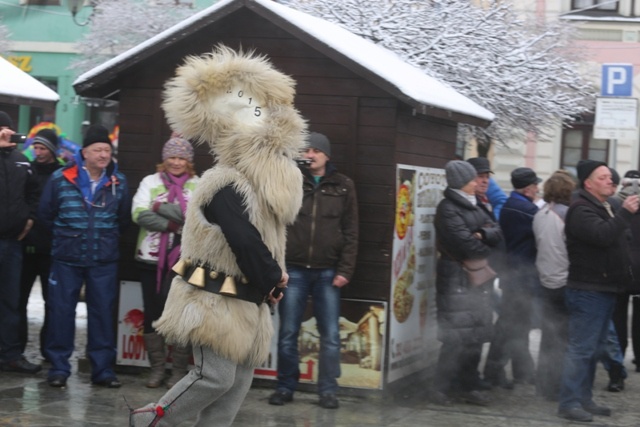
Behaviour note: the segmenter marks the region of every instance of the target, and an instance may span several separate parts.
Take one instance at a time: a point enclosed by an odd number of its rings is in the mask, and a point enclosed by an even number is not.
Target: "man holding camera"
[[[22,240],[32,227],[36,215],[38,198],[38,182],[27,158],[17,150],[14,140],[13,121],[7,113],[0,111],[0,181],[0,326],[0,370],[34,374],[41,370],[41,366],[33,364],[26,360],[22,354],[19,336],[20,317],[18,308],[20,297],[20,280],[22,260]]]
[[[628,195],[620,208],[614,213],[608,200],[614,193],[611,171],[603,161],[581,160],[577,165],[577,174],[581,188],[576,199],[572,202],[565,219],[565,231],[569,265],[568,278],[565,290],[565,304],[569,312],[568,335],[568,344],[564,360],[558,415],[572,421],[591,422],[594,415],[611,416],[611,409],[594,403],[592,390],[596,369],[596,364],[608,335],[617,295],[626,291],[630,280],[629,250],[627,236],[629,225],[640,205],[639,195]]]

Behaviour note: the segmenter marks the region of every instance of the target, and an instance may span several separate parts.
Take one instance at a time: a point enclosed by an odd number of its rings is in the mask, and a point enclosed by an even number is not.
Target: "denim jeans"
[[[624,363],[624,359],[613,320],[610,323],[606,341],[604,347],[601,351],[600,360],[607,371],[610,371],[613,366],[617,365],[620,370],[623,379],[627,377],[627,373],[623,363]]]
[[[337,379],[340,375],[340,345],[339,326],[340,304],[340,289],[332,285],[335,274],[334,268],[320,269],[306,268],[295,266],[286,266],[289,277],[288,286],[284,293],[284,297],[279,303],[280,324],[278,346],[278,378],[277,391],[294,392],[297,386],[300,374],[299,365],[299,353],[298,338],[302,320],[307,304],[308,295],[312,297],[313,303],[313,314],[316,319],[318,331],[320,335],[320,343],[318,377],[318,394],[335,394],[338,388]]]
[[[0,362],[11,362],[21,358],[21,348],[19,335],[20,317],[19,311],[20,291],[20,280],[22,264],[23,251],[21,242],[14,239],[0,239],[0,326]]]
[[[616,297],[615,293],[589,291],[565,288],[565,299],[569,313],[568,346],[565,356],[561,388],[559,409],[562,410],[592,404],[592,390],[598,358],[601,350],[606,344]]]
[[[114,322],[114,314],[117,292],[117,263],[100,264],[89,267],[73,266],[54,260],[51,267],[51,274],[49,279],[48,306],[50,310],[49,325],[46,331],[45,346],[45,354],[52,364],[48,374],[49,378],[56,376],[69,377],[71,370],[69,360],[74,350],[76,308],[83,282],[85,283],[85,294],[87,310],[87,341],[86,352],[91,364],[91,382],[100,382],[115,376],[112,366],[115,361],[116,353]]]

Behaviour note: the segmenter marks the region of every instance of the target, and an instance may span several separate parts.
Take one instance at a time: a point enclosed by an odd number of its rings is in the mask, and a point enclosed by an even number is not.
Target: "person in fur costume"
[[[266,362],[273,333],[270,306],[280,300],[288,279],[284,265],[286,226],[294,221],[302,201],[302,176],[295,162],[304,144],[307,125],[293,106],[294,80],[274,69],[266,58],[252,53],[238,53],[224,46],[217,46],[212,53],[197,57],[188,57],[165,86],[163,108],[171,128],[193,141],[208,144],[217,161],[215,166],[204,173],[188,206],[183,230],[181,259],[173,269],[179,275],[173,280],[162,316],[153,324],[157,332],[170,342],[180,345],[193,344],[195,368],[156,402],[131,412],[130,426],[172,426],[193,417],[197,426],[227,426],[232,423],[251,384],[254,368]]]

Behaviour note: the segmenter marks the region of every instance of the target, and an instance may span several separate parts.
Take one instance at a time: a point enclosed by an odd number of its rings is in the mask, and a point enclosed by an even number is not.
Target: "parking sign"
[[[633,64],[602,64],[601,96],[617,97],[618,96],[632,96],[633,69]]]

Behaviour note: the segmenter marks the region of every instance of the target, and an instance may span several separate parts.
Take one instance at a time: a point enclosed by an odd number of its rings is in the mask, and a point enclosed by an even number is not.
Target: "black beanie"
[[[111,145],[111,141],[109,135],[109,131],[103,126],[98,124],[94,124],[87,129],[86,134],[83,140],[83,148],[84,148],[94,143],[106,143]]]
[[[607,166],[606,162],[592,160],[586,159],[588,160],[580,160],[576,166],[578,179],[581,186],[583,186],[584,182],[591,174],[594,170],[601,166]]]
[[[13,121],[9,115],[5,112],[4,111],[0,111],[0,127],[7,127],[13,130],[14,129],[14,125]]]
[[[40,144],[44,146],[52,152],[56,157],[59,142],[58,137],[55,131],[51,129],[43,129],[38,131],[33,140],[33,144]]]
[[[621,180],[620,177],[619,173],[613,168],[609,168],[612,176],[612,178],[611,178],[614,185],[617,186],[619,185]]]

